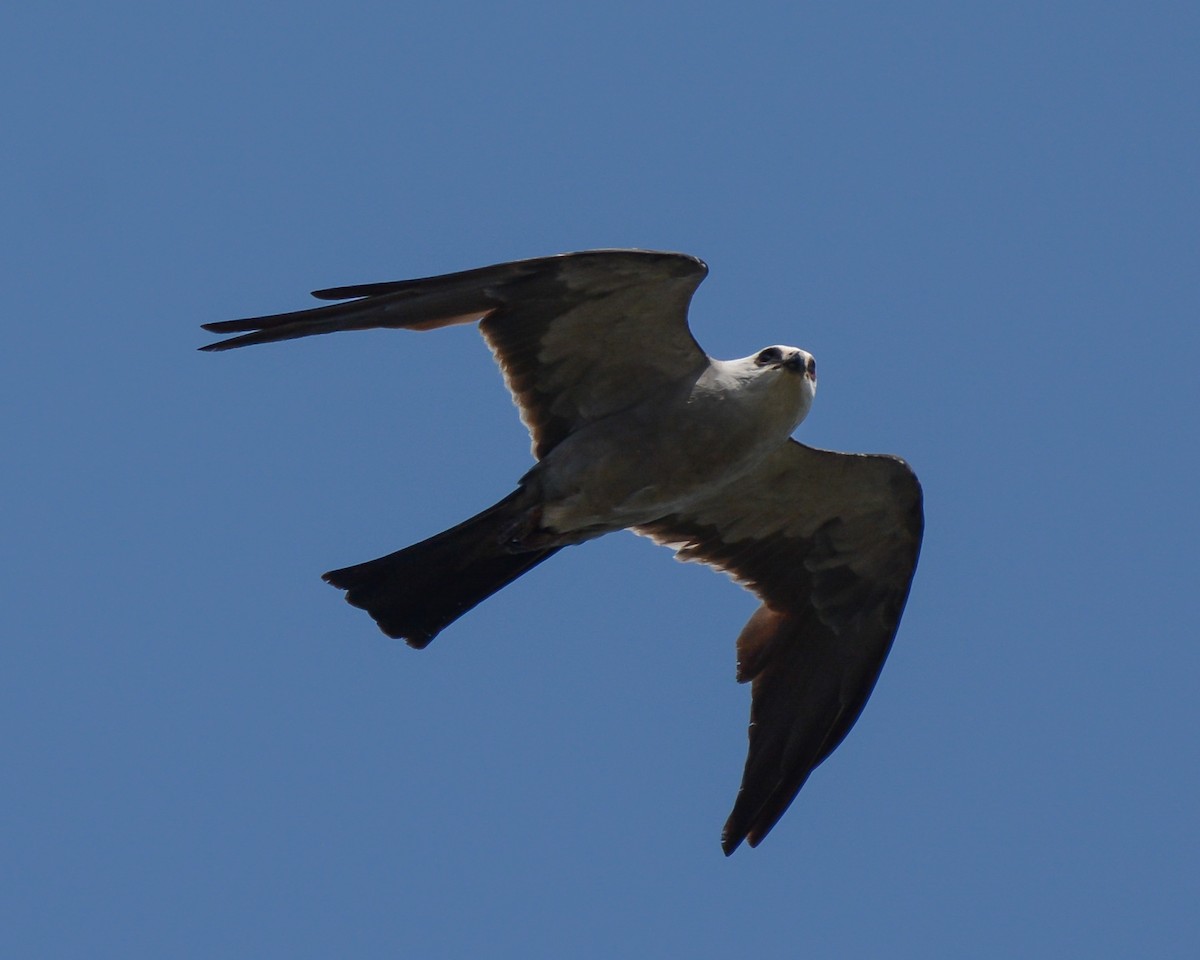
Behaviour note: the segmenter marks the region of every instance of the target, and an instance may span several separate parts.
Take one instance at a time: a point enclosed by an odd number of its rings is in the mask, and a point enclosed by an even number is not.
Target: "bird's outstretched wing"
[[[859,716],[873,688],[894,638],[917,563],[923,528],[921,488],[909,467],[898,458],[820,451],[791,440],[754,472],[688,512],[634,529],[677,550],[680,559],[700,561],[728,572],[764,600],[738,637],[738,681],[753,681],[748,755],[740,791],[721,838],[726,854],[732,853],[743,840],[757,846],[784,813],[812,771],[837,747]]]
[[[693,293],[708,271],[702,260],[682,254],[631,250],[599,250],[519,261],[430,278],[325,289],[313,292],[319,299],[348,299],[343,303],[284,314],[204,324],[213,333],[239,335],[200,348],[218,350],[339,331],[384,328],[423,330],[479,321],[533,439],[534,455],[540,459],[578,425],[635,405],[665,384],[705,368],[708,359],[689,332],[686,313]]]

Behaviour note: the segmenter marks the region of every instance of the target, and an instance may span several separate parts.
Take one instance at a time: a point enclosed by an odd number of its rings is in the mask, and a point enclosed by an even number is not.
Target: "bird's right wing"
[[[344,303],[284,314],[204,324],[206,331],[238,335],[200,348],[212,351],[339,331],[381,328],[424,330],[478,321],[532,437],[535,457],[542,457],[578,425],[636,405],[666,384],[680,381],[704,369],[709,360],[693,338],[686,322],[691,296],[708,271],[702,261],[684,254],[631,250],[599,250],[513,262],[430,278],[325,289],[313,293],[320,299],[348,299]]]

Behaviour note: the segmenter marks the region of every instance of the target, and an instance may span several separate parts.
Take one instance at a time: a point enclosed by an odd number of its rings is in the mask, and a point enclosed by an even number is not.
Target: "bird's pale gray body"
[[[798,357],[806,364],[812,357],[796,348],[779,347],[780,363],[758,363],[755,356],[735,361],[713,360],[698,374],[670,384],[635,406],[582,424],[540,461],[525,478],[540,487],[543,526],[562,533],[618,530],[649,522],[702,501],[750,471],[784,443],[809,410],[815,390],[815,376],[782,364],[786,359]]]
[[[686,324],[687,304],[708,269],[697,259],[679,254],[622,250],[586,252],[504,264],[439,277],[317,291],[316,297],[349,301],[295,313],[205,325],[215,332],[240,334],[203,349],[215,350],[335,331],[384,327],[422,330],[478,321],[532,437],[535,464],[508,498],[454,528],[386,557],[324,575],[374,617],[383,631],[420,648],[460,615],[560,549],[625,527],[674,548],[680,558],[720,567],[759,595],[763,602],[738,639],[738,680],[753,682],[750,748],[741,790],[722,837],[727,854],[745,840],[755,846],[779,819],[812,770],[835,749],[860,714],[891,646],[915,568],[922,534],[921,490],[909,468],[897,458],[816,451],[789,438],[811,408],[816,388],[815,361],[798,347],[774,346],[737,361],[712,360],[698,347]]]

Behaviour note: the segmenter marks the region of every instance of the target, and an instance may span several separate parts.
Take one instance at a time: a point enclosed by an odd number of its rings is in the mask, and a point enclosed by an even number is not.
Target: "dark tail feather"
[[[384,557],[323,574],[323,580],[346,592],[347,602],[368,612],[387,636],[404,639],[413,647],[424,648],[440,631],[469,610],[561,549],[559,546],[522,552],[509,552],[503,540],[520,515],[522,491],[518,491],[487,510],[438,535]]]

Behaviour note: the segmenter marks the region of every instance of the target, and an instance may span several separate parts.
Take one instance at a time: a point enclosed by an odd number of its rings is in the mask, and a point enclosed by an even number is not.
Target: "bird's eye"
[[[756,358],[757,365],[765,365],[771,363],[778,363],[782,357],[781,351],[776,347],[770,347],[761,351]]]
[[[806,370],[809,375],[816,376],[816,366],[815,359],[809,356],[806,366]]]

